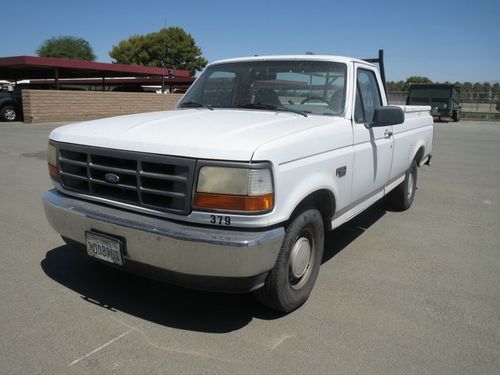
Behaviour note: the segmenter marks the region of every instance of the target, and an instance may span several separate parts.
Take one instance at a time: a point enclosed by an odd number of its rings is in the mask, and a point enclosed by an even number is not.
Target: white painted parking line
[[[115,342],[132,332],[136,328],[134,327],[123,333],[109,341],[95,349],[81,357],[75,360],[69,364],[70,367],[91,356],[96,353]]]

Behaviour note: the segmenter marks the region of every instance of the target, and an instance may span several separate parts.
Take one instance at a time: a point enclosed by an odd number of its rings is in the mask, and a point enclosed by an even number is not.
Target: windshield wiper
[[[241,108],[257,109],[272,110],[282,111],[295,113],[301,115],[305,117],[308,117],[307,113],[311,113],[312,112],[301,111],[286,107],[282,105],[277,105],[262,103],[246,103],[244,104],[238,104],[237,106]]]
[[[180,107],[183,108],[197,108],[201,107],[206,108],[210,110],[213,110],[213,108],[209,105],[201,103],[196,101],[190,100],[191,101],[184,102],[180,104]]]

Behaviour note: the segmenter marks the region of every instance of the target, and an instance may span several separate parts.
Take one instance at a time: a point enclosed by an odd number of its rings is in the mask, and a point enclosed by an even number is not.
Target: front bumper
[[[85,243],[85,231],[96,231],[124,239],[125,243],[123,268],[130,271],[148,274],[156,278],[166,279],[176,284],[202,289],[226,291],[247,291],[255,289],[263,285],[265,275],[274,265],[284,237],[284,231],[282,227],[257,231],[229,230],[188,225],[123,210],[71,197],[54,189],[44,193],[42,198],[46,215],[50,224],[68,242],[83,248]],[[157,277],[161,273],[164,277]]]

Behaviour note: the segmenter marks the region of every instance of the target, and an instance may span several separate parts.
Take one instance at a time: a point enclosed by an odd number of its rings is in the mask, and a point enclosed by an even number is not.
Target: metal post
[[[164,71],[162,75],[161,90],[162,94],[165,93],[165,73]]]
[[[384,51],[383,49],[379,49],[379,54],[378,58],[379,62],[379,68],[383,85],[385,90],[387,89],[386,84],[385,68],[384,61]]]
[[[384,61],[384,51],[383,49],[379,49],[378,54],[378,58],[374,58],[362,59],[364,60],[371,63],[378,63],[379,65],[379,69],[381,77],[382,82],[385,90],[387,90],[386,83],[386,79]]]
[[[492,112],[492,104],[493,100],[492,95],[492,90],[490,87],[489,98],[489,115],[488,113],[489,120],[492,120],[493,119]]]
[[[105,91],[105,76],[103,76],[102,79],[102,91]]]
[[[56,90],[59,90],[60,89],[59,78],[59,69],[57,68],[54,69],[55,79],[55,86]]]

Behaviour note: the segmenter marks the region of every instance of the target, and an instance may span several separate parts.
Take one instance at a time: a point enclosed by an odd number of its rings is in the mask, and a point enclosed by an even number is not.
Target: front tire
[[[409,209],[413,202],[416,190],[417,182],[417,163],[414,159],[410,167],[407,171],[405,176],[405,180],[392,191],[389,195],[390,202],[392,207],[396,209],[401,211]]]
[[[3,107],[2,107],[0,111],[0,119],[3,121],[12,122],[10,121],[15,121],[19,118],[18,117],[17,111],[15,107],[11,105],[7,105]]]
[[[257,299],[266,306],[278,311],[288,313],[298,308],[308,299],[316,280],[322,260],[324,245],[324,230],[322,217],[318,209],[309,209],[304,211],[294,219],[287,227],[284,240],[274,267],[269,273],[264,286],[255,292]]]

